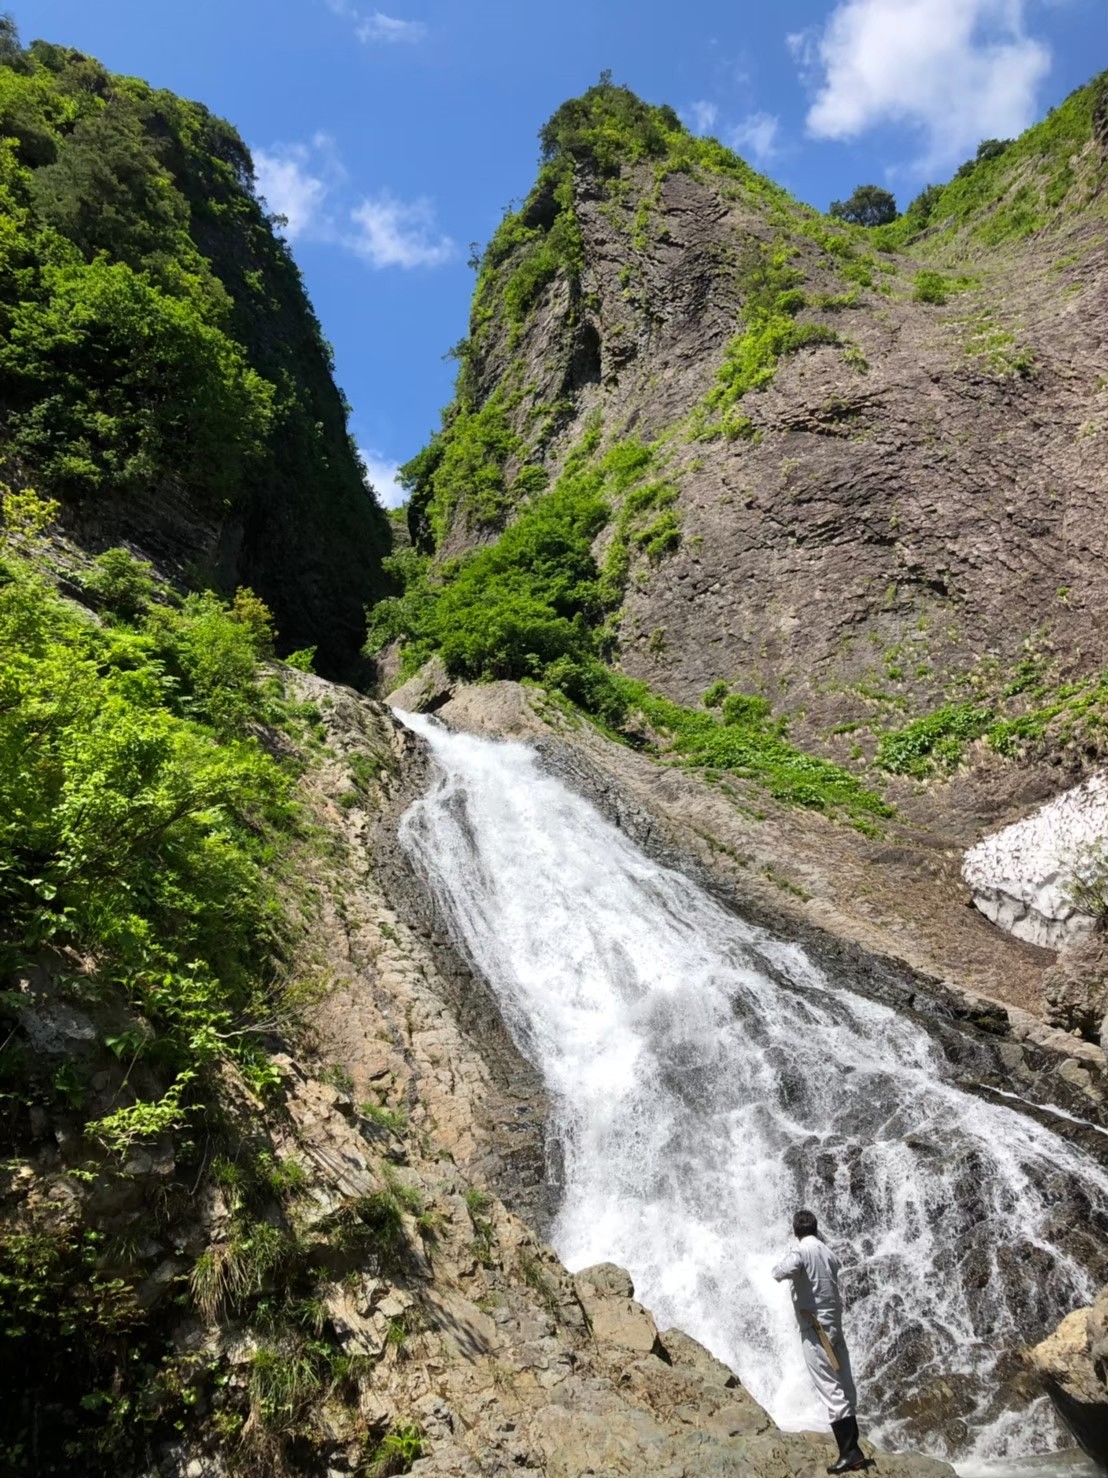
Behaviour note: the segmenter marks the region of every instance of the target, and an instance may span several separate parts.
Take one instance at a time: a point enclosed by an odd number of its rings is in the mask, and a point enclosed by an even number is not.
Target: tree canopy
[[[853,224],[864,226],[876,226],[889,224],[898,217],[895,197],[888,191],[873,184],[858,185],[847,201],[833,201],[828,212],[833,216]]]

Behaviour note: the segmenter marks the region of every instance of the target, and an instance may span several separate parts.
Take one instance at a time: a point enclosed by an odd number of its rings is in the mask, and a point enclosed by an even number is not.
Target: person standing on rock
[[[818,1235],[817,1217],[809,1210],[799,1210],[793,1218],[793,1231],[798,1243],[771,1271],[778,1282],[789,1280],[798,1323],[805,1362],[816,1391],[827,1408],[839,1453],[837,1461],[826,1469],[830,1475],[862,1470],[867,1463],[860,1449],[856,1407],[856,1393],[847,1346],[842,1331],[842,1303],[838,1285],[839,1261]]]

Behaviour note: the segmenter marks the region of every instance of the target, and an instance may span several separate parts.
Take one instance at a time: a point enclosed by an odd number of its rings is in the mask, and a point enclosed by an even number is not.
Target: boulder
[[[1053,1026],[1078,1033],[1087,1040],[1096,1041],[1100,1035],[1102,1023],[1108,1010],[1108,937],[1099,930],[1061,953],[1056,964],[1045,971],[1042,978],[1045,1018]]]
[[[1104,1470],[1108,1472],[1108,1287],[1104,1287],[1091,1307],[1077,1310],[1066,1317],[1055,1332],[1028,1353],[1028,1362],[1037,1374],[1062,1420],[1086,1454]]]
[[[414,675],[390,694],[388,700],[390,707],[405,712],[425,713],[435,711],[451,698],[454,691],[454,684],[440,658],[435,655]]]

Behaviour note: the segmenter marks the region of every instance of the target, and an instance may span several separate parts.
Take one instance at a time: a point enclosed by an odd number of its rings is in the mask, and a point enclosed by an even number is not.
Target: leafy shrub
[[[724,724],[748,727],[760,727],[771,714],[771,704],[764,697],[739,693],[731,693],[722,701],[722,715]]]
[[[879,742],[875,763],[892,773],[923,777],[935,769],[953,770],[960,761],[966,744],[982,736],[993,722],[993,710],[965,704],[947,704],[901,729],[883,734]]]
[[[0,961],[22,961],[45,947],[85,962],[79,989],[96,994],[133,1023],[104,1042],[126,1069],[112,1105],[92,1119],[81,1062],[53,1063],[23,1049],[21,1018],[7,1022],[0,1113],[8,1136],[28,1132],[28,1105],[46,1101],[82,1134],[92,1160],[125,1155],[141,1142],[168,1136],[179,1164],[194,1156],[197,1131],[216,1129],[224,1058],[237,1059],[249,1081],[273,1081],[256,1032],[282,1011],[279,985],[292,928],[276,881],[298,828],[291,767],[278,763],[248,731],[253,725],[289,719],[288,708],[258,688],[257,654],[265,642],[269,615],[256,597],[240,597],[235,611],[209,594],[124,616],[147,592],[145,571],[116,556],[97,567],[120,614],[110,623],[96,624],[60,598],[36,569],[33,531],[49,518],[50,508],[25,493],[4,497],[5,541],[0,553]],[[108,1276],[100,1232],[60,1219],[50,1207],[49,1221],[0,1224],[0,1304],[20,1340],[0,1340],[0,1380],[29,1394],[0,1408],[0,1443],[7,1454],[27,1448],[35,1411],[64,1411],[64,1419],[36,1430],[43,1465],[103,1475],[142,1463],[136,1451],[164,1407],[184,1398],[154,1319],[133,1297],[132,1282]],[[297,1260],[289,1234],[254,1212],[239,1180],[229,1238],[202,1255],[193,1274],[194,1295],[207,1310],[252,1308]],[[269,1196],[290,1191],[289,1178],[274,1171],[265,1182]]]
[[[101,599],[109,610],[124,618],[135,618],[147,609],[156,587],[151,563],[138,558],[125,548],[117,547],[104,551],[94,559],[92,569],[85,581],[86,587]]]
[[[920,270],[915,277],[913,298],[917,301],[935,304],[944,304],[947,300],[947,281],[942,273],[932,270]]]
[[[426,528],[426,540],[433,548],[443,542],[455,515],[461,511],[469,527],[494,526],[501,522],[512,505],[505,477],[505,462],[520,446],[520,438],[510,427],[501,398],[494,396],[478,411],[457,410],[433,445],[399,469],[401,480],[410,493],[410,518],[421,531]],[[525,484],[523,492],[532,490]]]

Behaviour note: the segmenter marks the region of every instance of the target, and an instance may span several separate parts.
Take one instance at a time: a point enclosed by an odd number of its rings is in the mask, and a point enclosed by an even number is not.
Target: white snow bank
[[[989,835],[966,853],[961,871],[977,907],[993,922],[1020,938],[1051,949],[1060,949],[1089,933],[1094,925],[1092,917],[1078,909],[1070,894],[1075,876],[1086,876],[1099,859],[1108,858],[1108,774],[1100,774],[1062,794],[1022,820]]]

